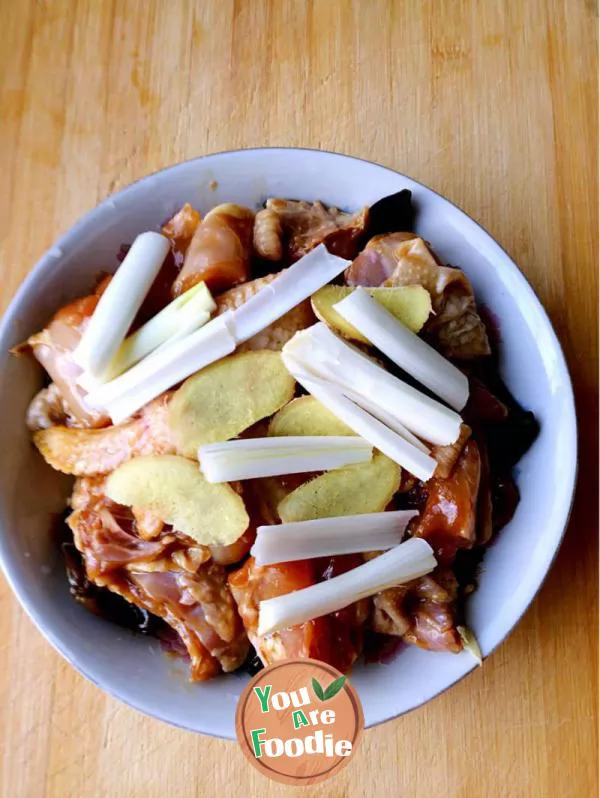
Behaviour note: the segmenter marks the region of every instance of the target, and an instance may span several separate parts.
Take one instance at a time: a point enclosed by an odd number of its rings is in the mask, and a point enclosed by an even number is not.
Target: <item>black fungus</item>
[[[264,667],[264,666],[260,658],[257,654],[255,649],[251,646],[247,657],[240,669],[248,673],[249,675],[253,676],[260,672]]]
[[[504,527],[513,517],[520,500],[520,496],[518,488],[511,474],[510,473],[497,476],[492,480],[492,526],[495,533]]]
[[[502,423],[489,426],[486,430],[486,439],[491,467],[494,472],[509,470],[519,461],[532,445],[539,433],[539,423],[532,412],[514,407],[510,409],[508,418]]]
[[[479,576],[480,567],[485,553],[485,546],[477,546],[471,549],[458,549],[452,567],[453,572],[460,586],[460,591],[463,596],[468,594],[476,589]]]
[[[416,211],[415,207],[412,201],[412,192],[406,188],[396,193],[382,198],[371,206],[369,212],[369,220],[366,237],[370,238],[376,235],[397,232],[414,232]]]

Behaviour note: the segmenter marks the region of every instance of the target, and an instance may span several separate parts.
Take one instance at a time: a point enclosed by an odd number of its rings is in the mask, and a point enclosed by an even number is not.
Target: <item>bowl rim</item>
[[[567,479],[563,483],[562,515],[556,524],[550,552],[525,598],[519,612],[485,655],[486,659],[500,646],[515,629],[541,589],[556,558],[566,531],[574,502],[578,465],[578,439],[575,400],[571,377],[563,349],[548,314],[526,277],[506,251],[487,230],[454,202],[425,184],[395,169],[365,158],[333,151],[306,147],[262,146],[219,151],[193,157],[161,168],[139,178],[106,197],[82,216],[52,243],[45,251],[21,282],[0,320],[0,348],[4,347],[14,319],[24,296],[30,291],[48,266],[54,262],[53,251],[66,246],[88,224],[118,197],[124,199],[138,185],[165,173],[182,169],[189,165],[223,156],[245,156],[264,151],[287,154],[300,152],[331,158],[357,161],[404,179],[451,206],[460,214],[463,222],[482,233],[513,273],[519,292],[525,292],[547,327],[547,332],[565,379],[561,385],[569,412],[562,422],[568,426],[568,438],[570,442]],[[44,621],[44,613],[21,591],[12,575],[9,561],[10,555],[5,544],[4,529],[0,528],[0,567],[8,584],[25,612],[43,636],[64,659],[79,673],[109,695],[146,715],[165,722],[177,728],[221,739],[234,739],[205,728],[199,729],[180,723],[158,711],[123,696],[121,692],[98,680],[77,662],[77,656]],[[392,711],[367,726],[371,728],[399,717],[433,700],[470,675],[478,665],[474,662],[472,667],[452,681],[433,696],[418,701],[400,712]]]

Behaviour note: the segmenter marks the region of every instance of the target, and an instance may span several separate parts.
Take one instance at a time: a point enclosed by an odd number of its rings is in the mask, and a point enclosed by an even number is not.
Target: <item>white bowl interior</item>
[[[419,208],[418,231],[433,244],[443,260],[463,267],[473,282],[479,299],[500,321],[503,376],[512,392],[541,422],[541,435],[517,468],[522,499],[515,516],[486,555],[479,589],[468,602],[468,620],[487,655],[517,622],[539,588],[558,547],[569,512],[576,469],[575,418],[572,391],[562,352],[546,315],[523,277],[503,250],[479,226],[448,201],[423,186],[383,167],[343,156],[308,150],[262,149],[219,154],[187,162],[144,179],[104,202],[74,227],[42,259],[20,289],[0,328],[0,405],[3,409],[0,431],[0,557],[10,583],[28,613],[53,645],[81,672],[104,689],[141,710],[184,728],[233,738],[236,701],[247,678],[242,675],[225,676],[205,684],[189,684],[185,665],[165,656],[157,642],[128,633],[87,613],[70,598],[62,561],[51,536],[51,515],[63,506],[70,482],[47,468],[31,444],[23,422],[26,406],[43,379],[39,369],[28,359],[9,356],[8,349],[44,325],[54,310],[66,301],[88,291],[98,271],[116,268],[118,248],[144,230],[155,228],[186,201],[204,211],[225,200],[257,207],[268,195],[320,200],[352,210],[407,186]],[[436,695],[475,667],[469,655],[436,654],[407,647],[388,665],[357,666],[351,677],[362,699],[367,727],[402,713]]]

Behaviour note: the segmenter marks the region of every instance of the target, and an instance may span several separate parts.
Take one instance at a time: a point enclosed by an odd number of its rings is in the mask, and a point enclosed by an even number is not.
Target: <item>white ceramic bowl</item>
[[[518,482],[522,497],[515,516],[485,557],[480,587],[468,601],[468,620],[487,656],[513,628],[538,591],[559,546],[569,513],[576,475],[576,424],[572,390],[562,351],[545,312],[518,268],[491,237],[452,203],[407,177],[372,163],[319,151],[288,149],[257,149],[216,154],[180,164],[141,180],[103,202],[79,222],[46,253],[21,286],[0,326],[0,558],[7,578],[25,610],[48,640],[76,669],[106,691],[150,715],[188,729],[232,739],[236,701],[248,677],[232,674],[204,684],[189,684],[185,666],[164,655],[158,642],[128,633],[88,613],[70,598],[62,560],[50,537],[51,514],[62,506],[70,482],[50,469],[32,447],[23,421],[27,404],[42,382],[41,369],[29,359],[9,356],[8,349],[45,325],[50,315],[66,301],[88,292],[98,271],[117,266],[116,252],[140,232],[157,226],[186,201],[202,211],[227,200],[255,207],[271,195],[321,201],[352,210],[403,188],[410,188],[419,207],[418,232],[431,241],[442,260],[462,266],[473,282],[478,298],[500,322],[503,377],[516,398],[539,418],[542,433],[518,466]],[[429,700],[469,672],[475,665],[468,653],[456,655],[425,652],[411,646],[388,665],[356,666],[352,678],[362,700],[367,727],[394,717]]]

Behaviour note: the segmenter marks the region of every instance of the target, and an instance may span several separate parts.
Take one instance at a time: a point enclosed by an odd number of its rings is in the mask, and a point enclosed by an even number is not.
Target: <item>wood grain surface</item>
[[[480,670],[420,710],[365,734],[360,752],[339,776],[310,790],[316,798],[374,796],[585,798],[597,795],[597,301],[597,18],[594,0],[398,0],[198,0],[0,0],[0,311],[4,309],[22,278],[53,240],[105,196],[148,173],[187,158],[219,150],[260,145],[295,145],[339,150],[396,168],[440,191],[482,223],[518,263],[548,310],[566,351],[576,390],[581,436],[580,479],[571,525],[550,577],[519,627]],[[0,577],[0,793],[8,798],[150,798],[166,796],[292,796],[301,790],[268,782],[250,767],[235,744],[181,732],[143,716],[109,698],[69,668],[35,630]]]

